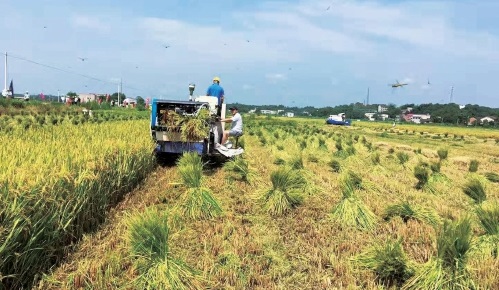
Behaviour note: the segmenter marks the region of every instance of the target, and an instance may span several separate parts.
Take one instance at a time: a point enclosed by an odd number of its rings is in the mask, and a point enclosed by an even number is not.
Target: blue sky
[[[7,16],[0,19],[0,50],[10,54],[69,71],[94,77],[105,82],[88,79],[78,75],[57,71],[14,58],[9,58],[9,80],[13,78],[16,92],[55,94],[72,90],[81,93],[112,93],[117,91],[117,79],[123,78],[123,92],[129,96],[158,97],[176,99],[187,99],[189,82],[197,84],[196,94],[203,94],[214,76],[220,76],[226,93],[226,101],[258,105],[281,104],[292,106],[330,106],[364,101],[369,86],[371,103],[445,103],[449,101],[450,87],[454,87],[453,101],[462,104],[477,104],[499,108],[499,94],[496,86],[499,74],[499,20],[495,14],[499,9],[499,1],[387,1],[336,0],[250,1],[196,1],[192,0],[138,1],[0,0],[0,11]],[[410,84],[395,91],[388,85],[396,80]],[[89,58],[82,62],[78,57]]]

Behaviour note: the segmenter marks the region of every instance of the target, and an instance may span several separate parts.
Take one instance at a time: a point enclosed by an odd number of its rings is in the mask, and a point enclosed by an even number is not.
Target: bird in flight
[[[247,40],[245,40],[249,43],[251,41]]]
[[[331,6],[328,6],[326,10],[326,11],[330,9]]]
[[[430,85],[431,85],[429,79],[428,80],[427,84]]]
[[[171,46],[169,45],[164,45],[164,48],[169,48]]]
[[[48,27],[46,26],[42,27],[45,29]]]
[[[88,58],[78,57],[81,61],[84,61]]]

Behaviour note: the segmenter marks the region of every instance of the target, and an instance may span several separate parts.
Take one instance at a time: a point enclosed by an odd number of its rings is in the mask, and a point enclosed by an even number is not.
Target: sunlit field
[[[63,264],[43,276],[38,289],[162,289],[397,289],[499,289],[499,210],[498,206],[499,158],[498,131],[426,126],[397,126],[393,128],[374,123],[356,122],[350,127],[326,126],[323,120],[257,118],[245,116],[245,134],[239,141],[245,148],[245,156],[226,163],[221,167],[205,166],[197,156],[184,155],[176,166],[160,167],[108,214],[109,218],[98,232],[85,235],[77,249]]]
[[[27,288],[41,272],[47,270],[61,260],[68,251],[71,244],[77,241],[85,233],[96,229],[106,218],[106,212],[139,183],[155,168],[155,161],[151,154],[153,146],[147,130],[148,121],[140,120],[106,122],[102,123],[100,118],[77,115],[67,116],[57,114],[38,118],[54,118],[61,121],[54,124],[35,122],[32,115],[25,115],[19,123],[8,118],[3,118],[8,129],[0,131],[0,223],[0,289],[14,289]]]

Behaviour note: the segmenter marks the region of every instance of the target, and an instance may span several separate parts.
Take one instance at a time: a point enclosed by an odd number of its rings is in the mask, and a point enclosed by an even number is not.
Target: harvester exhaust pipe
[[[195,85],[196,84],[192,83],[190,84],[189,85],[189,93],[190,91],[189,101],[192,101],[193,100],[192,96],[193,98],[193,93],[195,89]]]

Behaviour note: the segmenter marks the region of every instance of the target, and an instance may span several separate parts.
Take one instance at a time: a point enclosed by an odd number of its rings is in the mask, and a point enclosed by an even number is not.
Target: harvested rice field
[[[245,134],[238,142],[245,150],[244,155],[221,165],[207,164],[196,155],[186,154],[174,163],[151,167],[150,160],[144,157],[127,163],[134,172],[127,184],[136,184],[136,178],[142,179],[134,189],[110,207],[100,225],[82,234],[51,268],[36,276],[33,289],[499,289],[499,131],[470,128],[446,128],[435,126],[399,125],[392,129],[391,124],[356,122],[350,127],[328,126],[321,120],[244,116]],[[144,133],[131,129],[135,141],[148,136],[147,125],[144,120]],[[116,173],[125,178],[127,173],[121,169]],[[5,239],[1,231],[0,248]]]

